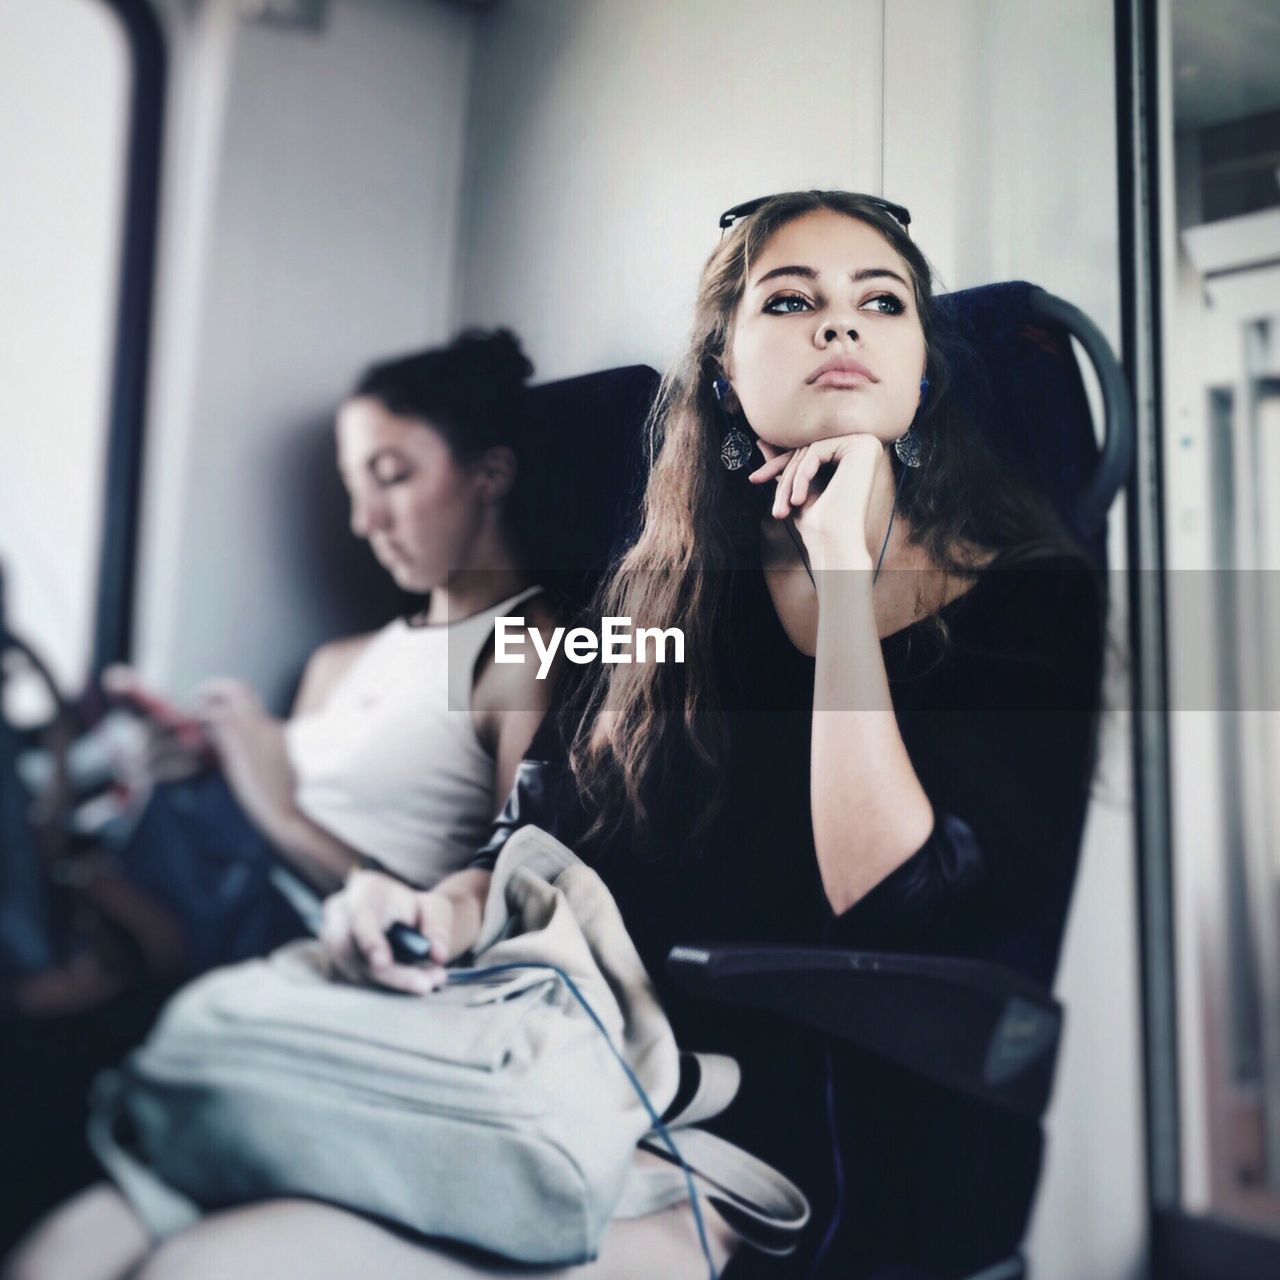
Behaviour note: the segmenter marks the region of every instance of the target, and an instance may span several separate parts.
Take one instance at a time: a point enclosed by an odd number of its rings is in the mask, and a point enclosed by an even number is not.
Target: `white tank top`
[[[387,625],[370,640],[319,709],[288,720],[285,740],[296,779],[295,799],[300,811],[317,825],[412,882],[427,887],[465,864],[487,838],[494,810],[495,761],[477,738],[470,707],[475,665],[492,634],[495,620],[543,589],[535,585],[468,618],[447,624],[414,626],[401,618]]]

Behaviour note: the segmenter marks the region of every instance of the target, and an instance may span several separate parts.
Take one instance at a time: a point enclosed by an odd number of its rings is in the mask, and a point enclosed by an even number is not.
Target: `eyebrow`
[[[819,274],[814,268],[801,265],[789,265],[772,269],[761,276],[752,287],[758,287],[767,281],[782,276],[796,276],[810,280],[816,280]],[[910,290],[910,284],[899,274],[886,267],[863,268],[850,274],[850,279],[856,283],[875,278],[886,277],[896,280]]]

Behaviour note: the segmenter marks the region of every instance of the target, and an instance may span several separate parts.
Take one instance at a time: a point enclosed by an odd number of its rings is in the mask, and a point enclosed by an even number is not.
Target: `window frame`
[[[120,262],[115,313],[115,338],[107,418],[105,482],[90,677],[111,663],[131,657],[148,379],[150,366],[167,68],[167,51],[161,22],[148,0],[99,0],[116,17],[125,35],[131,67]]]
[[[1280,1237],[1215,1215],[1190,1213],[1183,1208],[1172,811],[1168,671],[1168,624],[1163,580],[1167,559],[1163,482],[1164,379],[1161,322],[1161,128],[1172,124],[1162,119],[1159,46],[1162,0],[1114,0],[1122,304],[1122,361],[1135,395],[1138,459],[1128,490],[1129,605],[1133,667],[1132,695],[1143,1025],[1147,1186],[1151,1275],[1179,1280],[1248,1280],[1280,1274]]]

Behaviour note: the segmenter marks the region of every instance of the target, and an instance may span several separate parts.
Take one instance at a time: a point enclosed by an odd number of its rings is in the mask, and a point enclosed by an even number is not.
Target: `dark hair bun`
[[[514,445],[525,432],[527,412],[525,384],[534,371],[516,336],[506,328],[489,331],[472,329],[463,332],[447,346],[406,355],[370,366],[353,388],[353,396],[372,396],[394,414],[418,419],[443,433],[457,456],[471,457],[496,444]]]
[[[501,328],[492,331],[469,329],[460,334],[448,348],[478,376],[509,388],[521,386],[533,375],[534,367],[525,355],[516,336],[509,329]]]

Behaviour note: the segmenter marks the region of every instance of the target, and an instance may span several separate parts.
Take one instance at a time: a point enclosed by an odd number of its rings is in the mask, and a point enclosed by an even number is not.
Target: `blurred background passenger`
[[[378,631],[325,643],[308,660],[289,717],[275,718],[246,681],[220,676],[201,685],[190,714],[165,714],[162,701],[129,668],[110,668],[103,680],[109,694],[147,712],[147,741],[127,769],[152,792],[140,822],[118,853],[125,878],[176,918],[180,945],[163,959],[184,974],[256,954],[303,932],[298,919],[271,886],[267,873],[280,860],[322,893],[337,887],[355,865],[379,866],[416,885],[429,886],[464,863],[482,841],[545,708],[546,688],[532,664],[498,667],[483,659],[496,617],[519,610],[535,625],[550,619],[550,608],[526,573],[513,506],[525,381],[533,370],[511,333],[470,331],[448,346],[377,363],[363,375],[336,415],[337,465],[350,499],[351,526],[403,591],[429,596],[421,612],[392,620]]]
[[[350,499],[351,526],[403,592],[428,596],[420,612],[395,618],[377,631],[324,643],[307,662],[288,718],[273,717],[247,682],[223,677],[203,683],[189,711],[171,707],[129,667],[108,668],[102,682],[109,699],[132,709],[145,727],[115,760],[117,779],[140,799],[141,815],[126,832],[77,854],[98,917],[90,929],[73,913],[60,965],[12,981],[0,1057],[0,1085],[9,1101],[0,1116],[17,1149],[41,1153],[9,1208],[3,1238],[56,1197],[88,1179],[93,1168],[83,1141],[84,1094],[92,1075],[139,1040],[164,997],[188,975],[263,952],[306,931],[269,879],[273,867],[284,865],[322,894],[334,889],[355,866],[376,867],[424,888],[466,863],[483,842],[544,711],[550,680],[538,681],[536,663],[496,666],[486,659],[496,616],[515,612],[536,627],[551,622],[552,607],[528,574],[524,532],[536,502],[517,494],[530,364],[510,331],[467,331],[449,345],[380,362],[366,370],[336,414],[337,466]]]

